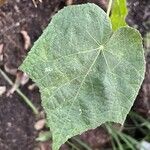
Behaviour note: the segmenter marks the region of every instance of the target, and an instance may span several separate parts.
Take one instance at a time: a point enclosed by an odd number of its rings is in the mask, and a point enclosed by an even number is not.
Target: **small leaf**
[[[125,18],[127,14],[127,11],[126,0],[114,0],[113,6],[112,8],[111,19],[113,30],[117,30],[119,28],[123,26],[126,26]]]
[[[50,140],[51,139],[51,135],[50,131],[44,131],[46,132],[41,132],[37,138],[36,137],[36,141],[44,142]]]
[[[144,77],[145,66],[142,43],[141,37],[137,30],[127,27],[120,28],[113,35],[110,21],[105,12],[97,6],[93,4],[85,4],[83,5],[69,6],[60,11],[53,17],[51,22],[34,45],[21,67],[22,70],[29,74],[29,75],[37,84],[39,86],[42,98],[42,103],[47,115],[48,124],[52,132],[53,144],[53,150],[58,150],[61,145],[68,139],[89,129],[94,128],[108,121],[123,123],[135,99]]]

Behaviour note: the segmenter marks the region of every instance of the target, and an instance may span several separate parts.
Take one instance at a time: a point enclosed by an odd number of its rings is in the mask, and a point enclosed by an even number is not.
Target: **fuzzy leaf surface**
[[[37,84],[40,89],[42,99],[42,103],[47,115],[48,124],[52,132],[53,144],[53,150],[58,150],[61,145],[69,138],[75,135],[80,134],[88,129],[95,128],[105,122],[110,121],[119,123],[123,123],[135,99],[144,76],[144,60],[141,36],[136,30],[126,27],[121,28],[113,33],[112,30],[110,21],[105,12],[97,6],[93,4],[86,4],[82,5],[72,6],[67,7],[60,11],[53,17],[51,22],[37,41],[29,53],[21,67],[21,69],[29,75]]]

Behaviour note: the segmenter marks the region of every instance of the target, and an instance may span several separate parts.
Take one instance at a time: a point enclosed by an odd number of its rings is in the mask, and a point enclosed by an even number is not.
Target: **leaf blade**
[[[54,143],[52,148],[56,150],[69,138],[77,134],[79,134],[89,129],[94,128],[107,121],[112,121],[122,123],[124,120],[129,110],[132,105],[144,75],[144,68],[143,51],[140,37],[136,30],[128,28],[123,28],[115,32],[112,36],[112,31],[110,22],[106,15],[98,6],[91,4],[85,4],[87,5],[75,6],[71,6],[60,11],[52,20],[50,24],[36,43],[20,68],[29,74],[32,79],[36,82],[40,89],[42,99],[42,103],[47,115],[48,123],[51,130]],[[123,89],[128,89],[128,84],[133,82],[127,78],[125,72],[120,72],[124,63],[120,61],[125,57],[130,58],[125,51],[126,49],[130,49],[130,55],[133,50],[133,57],[134,58],[128,59],[125,66],[128,67],[128,63],[130,64],[137,61],[134,57],[134,54],[140,55],[135,68],[139,71],[140,69],[142,78],[136,75],[134,80],[137,84],[135,91],[131,90],[134,86],[129,90],[125,90],[125,94]],[[121,100],[125,100],[129,98],[129,101],[125,103]],[[117,88],[111,88],[113,83]],[[125,80],[120,79],[121,74]],[[110,69],[115,71],[110,74]],[[121,47],[121,51],[117,47]],[[124,85],[120,85],[120,81]],[[124,96],[127,92],[128,96]],[[119,98],[115,98],[117,94]],[[135,71],[132,67],[132,72]],[[131,40],[135,38],[135,41]],[[133,46],[134,44],[139,46]],[[140,52],[140,54],[134,52]],[[120,90],[118,94],[118,89]]]

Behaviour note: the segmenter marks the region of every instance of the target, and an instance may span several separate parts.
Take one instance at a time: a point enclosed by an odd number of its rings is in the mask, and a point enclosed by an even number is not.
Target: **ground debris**
[[[29,76],[25,73],[21,73],[20,82],[21,85],[26,85],[24,84],[28,83],[29,79]]]
[[[32,91],[37,88],[38,88],[36,84],[34,83],[30,85],[29,84],[28,88],[31,92]]]
[[[0,44],[0,54],[2,54],[3,50],[4,44]]]
[[[22,30],[21,33],[23,37],[24,41],[24,49],[27,50],[31,45],[31,41],[30,37],[27,32],[28,31]]]
[[[36,0],[32,0],[33,3],[36,8],[37,6],[37,1]],[[41,3],[44,1],[41,0],[37,0]]]
[[[3,50],[4,44],[0,44],[0,61],[3,61]]]
[[[40,130],[43,129],[46,123],[46,120],[44,119],[40,119],[42,120],[37,121],[34,126],[34,127],[36,130]]]
[[[58,11],[62,5],[62,0],[43,0],[43,3],[40,3],[41,0],[36,0],[38,8],[34,7],[32,0],[6,0],[6,3],[0,7],[0,45],[2,44],[4,45],[3,50],[3,60],[0,64],[0,68],[7,74],[14,83],[18,70],[18,68],[21,64],[26,55],[28,50],[25,50],[24,45],[25,45],[25,41],[23,36],[20,32],[23,30],[27,31],[32,43],[37,40],[37,39],[48,24],[52,15],[55,13],[56,7]],[[9,97],[8,98],[6,94],[11,87],[5,80],[3,77],[0,77],[0,86],[6,86],[6,92],[0,98],[0,150],[11,150],[15,149],[24,150],[33,150],[35,145],[38,143],[35,140],[35,139],[39,132],[34,129],[34,125],[36,121],[35,116],[30,109],[22,100],[24,99],[16,92]],[[29,86],[28,82],[26,87],[26,85],[21,89],[22,93],[31,99],[37,107],[41,110],[41,102],[40,95],[38,91],[39,90],[29,91],[27,87]],[[7,125],[8,121],[12,123],[12,126]],[[48,142],[47,145],[51,145]]]
[[[73,0],[66,0],[66,5],[72,5],[73,4]]]
[[[1,7],[4,3],[5,5],[6,0],[0,0],[0,5]]]
[[[17,70],[17,68],[9,68],[8,63],[5,63],[4,66],[5,71],[10,74],[16,76]]]
[[[29,78],[26,73],[20,72],[22,71],[17,71],[15,83],[13,85],[11,89],[7,92],[7,96],[9,96],[15,92],[17,88],[21,85],[25,85],[29,80]]]
[[[6,91],[6,86],[0,86],[0,96],[2,96]]]

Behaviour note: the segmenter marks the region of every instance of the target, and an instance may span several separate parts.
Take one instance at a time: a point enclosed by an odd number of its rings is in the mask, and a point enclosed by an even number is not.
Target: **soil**
[[[128,0],[128,4],[129,12],[127,16],[127,23],[131,26],[137,28],[144,38],[146,37],[146,35],[150,33],[150,1],[148,0],[141,0],[143,1],[137,0]],[[139,113],[146,117],[149,117],[150,115],[150,78],[150,47],[147,46],[149,45],[148,43],[144,43],[144,46],[147,51],[145,51],[146,67],[145,79],[144,80],[134,105],[132,109]]]
[[[51,16],[65,4],[61,1],[57,0],[49,1],[48,0],[43,3],[38,5],[38,8],[35,8],[31,0],[26,0],[18,1],[20,0],[10,1],[5,2],[7,3],[0,8],[0,44],[4,44],[4,60],[0,63],[3,70],[6,65],[9,70],[16,68],[18,68],[28,51],[23,48],[24,43],[23,39],[21,35],[21,31],[24,30],[29,34],[32,43],[38,38],[50,20]],[[34,129],[35,117],[30,109],[22,100],[22,98],[15,93],[11,97],[7,97],[6,92],[0,99],[0,149],[7,150],[33,150],[36,144],[35,139],[39,133]],[[38,90],[30,91],[26,88],[29,85],[22,87],[22,90],[27,97],[30,98],[37,107],[41,107],[40,104],[40,95]],[[0,75],[0,85],[7,86],[7,91],[11,88],[5,80]],[[15,77],[8,74],[14,82]],[[27,83],[30,84],[32,83]]]
[[[15,83],[16,73],[14,70],[18,68],[27,54],[30,48],[26,50],[24,47],[24,40],[21,31],[25,31],[29,36],[31,40],[31,46],[37,39],[41,34],[43,30],[47,25],[50,21],[52,16],[60,9],[66,6],[67,2],[64,0],[44,0],[41,4],[40,1],[37,5],[37,8],[34,6],[32,0],[7,0],[5,4],[0,7],[0,44],[4,44],[3,53],[3,59],[0,63],[0,68],[2,68]],[[22,98],[16,93],[14,93],[8,97],[7,93],[11,87],[4,79],[0,74],[0,86],[6,86],[6,91],[0,98],[0,150],[31,150],[36,149],[39,144],[34,140],[38,135],[38,131],[34,130],[34,125],[37,119],[28,106],[23,102]],[[128,0],[129,12],[127,19],[128,24],[137,28],[141,32],[144,37],[147,32],[150,32],[150,0]],[[145,117],[149,117],[150,113],[150,55],[146,56],[147,65],[145,79],[133,107],[133,110],[140,113]],[[94,149],[104,147],[108,140],[108,135],[102,127],[98,127],[97,129],[88,131],[88,132],[82,134],[80,138],[87,143]],[[20,87],[23,92],[35,105],[42,112],[40,94],[37,87],[31,91],[28,87],[33,84],[31,80],[25,85]],[[91,2],[93,2],[100,6],[106,11],[106,0],[74,0],[72,4]],[[45,150],[49,150],[50,148],[47,143],[41,143],[44,144]],[[62,149],[68,150],[70,148],[66,145],[63,145]]]

